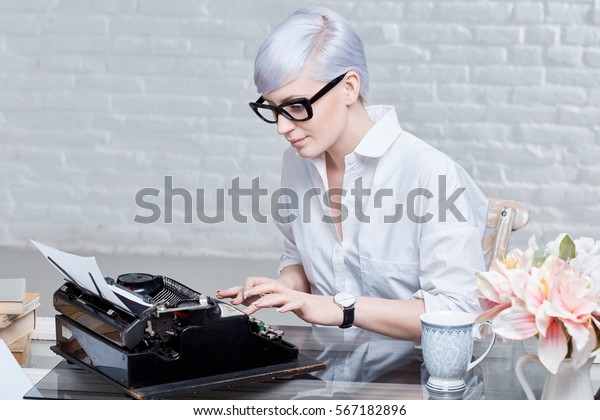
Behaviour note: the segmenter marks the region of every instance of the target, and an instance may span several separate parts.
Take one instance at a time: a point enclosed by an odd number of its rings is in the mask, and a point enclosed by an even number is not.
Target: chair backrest
[[[494,259],[505,257],[510,236],[513,232],[526,226],[529,221],[529,211],[527,207],[520,202],[493,197],[487,197],[489,202],[487,228],[492,230],[485,238],[483,244],[483,250],[486,257],[488,266]]]

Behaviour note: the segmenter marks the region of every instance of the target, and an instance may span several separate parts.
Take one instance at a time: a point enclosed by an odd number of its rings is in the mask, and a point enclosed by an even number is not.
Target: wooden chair
[[[487,267],[494,259],[504,257],[506,253],[510,237],[513,232],[526,226],[529,221],[530,214],[528,208],[520,202],[493,197],[487,197],[489,202],[487,228],[493,230],[485,236],[483,244],[483,250],[487,260]]]

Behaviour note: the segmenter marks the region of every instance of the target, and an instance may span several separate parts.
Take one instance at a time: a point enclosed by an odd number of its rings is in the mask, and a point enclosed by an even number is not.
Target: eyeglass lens
[[[283,116],[296,120],[303,120],[309,118],[309,113],[304,103],[299,103],[297,104],[291,104],[280,108],[282,111],[288,114]],[[277,121],[277,114],[274,110],[270,109],[257,107],[256,110],[261,116],[263,118],[268,121],[275,122]]]

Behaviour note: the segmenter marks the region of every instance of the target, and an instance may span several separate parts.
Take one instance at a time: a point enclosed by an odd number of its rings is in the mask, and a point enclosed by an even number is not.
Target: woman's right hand
[[[232,298],[231,304],[237,305],[242,304],[249,307],[252,303],[261,298],[261,296],[250,296],[246,298],[246,292],[256,286],[267,283],[276,281],[278,280],[266,277],[248,277],[245,281],[243,286],[236,286],[223,290],[218,290],[216,296],[219,299],[228,298]]]

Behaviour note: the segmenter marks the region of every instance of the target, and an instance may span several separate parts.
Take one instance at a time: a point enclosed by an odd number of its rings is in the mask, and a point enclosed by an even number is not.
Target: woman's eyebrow
[[[265,98],[265,100],[269,105],[273,106],[277,106],[279,105],[274,102]],[[284,103],[288,101],[293,97],[292,96],[288,96],[288,97],[283,98],[283,100],[278,103],[280,104]],[[264,96],[263,97],[264,99]]]
[[[292,94],[294,95],[289,95],[283,98],[279,103],[279,105],[288,101],[297,99],[302,98],[309,98],[309,96],[297,94]],[[273,106],[276,106],[274,102],[268,99],[263,96],[266,102]]]

